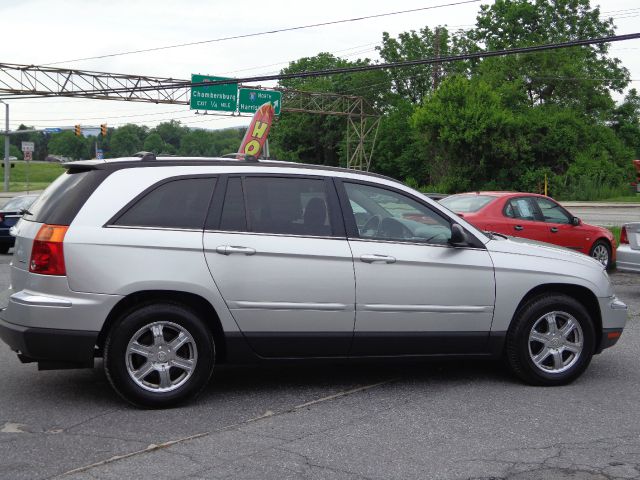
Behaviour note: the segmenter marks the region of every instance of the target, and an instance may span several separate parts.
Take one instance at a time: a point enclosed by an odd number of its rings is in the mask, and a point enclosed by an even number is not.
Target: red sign
[[[24,160],[27,161],[27,162],[32,160],[32,152],[30,151],[25,151],[23,152]]]
[[[272,104],[268,102],[259,107],[255,113],[251,122],[241,143],[237,158],[241,158],[241,155],[259,156],[266,141],[275,113]]]

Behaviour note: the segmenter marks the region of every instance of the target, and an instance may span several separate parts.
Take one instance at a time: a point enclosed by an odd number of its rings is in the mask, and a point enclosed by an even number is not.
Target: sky
[[[395,36],[404,31],[447,25],[452,29],[473,27],[480,3],[472,3],[321,27],[143,53],[80,61],[74,59],[205,40],[451,3],[457,0],[404,0],[393,2],[362,0],[324,0],[320,2],[273,0],[266,2],[234,2],[217,0],[111,0],[107,2],[90,0],[0,0],[0,16],[3,26],[4,40],[0,45],[0,63],[44,65],[56,62],[56,67],[188,79],[193,73],[234,77],[277,73],[291,61],[325,52],[350,60],[361,58],[379,59],[375,47],[380,44],[383,31]],[[115,128],[128,122],[152,126],[175,118],[188,127],[214,129],[248,125],[250,118],[225,115],[196,115],[188,106],[64,98],[59,97],[26,100],[10,99],[10,128],[14,129],[21,123],[38,127],[96,126],[103,123]],[[600,5],[601,12],[613,18],[619,34],[640,32],[640,0],[591,0],[592,6]],[[640,39],[612,44],[610,54],[619,58],[635,80],[630,87],[640,87]],[[4,127],[4,108],[0,119]],[[267,82],[264,87],[274,86]]]

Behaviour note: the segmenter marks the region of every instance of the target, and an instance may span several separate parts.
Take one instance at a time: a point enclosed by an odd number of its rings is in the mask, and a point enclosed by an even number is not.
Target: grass
[[[632,203],[640,203],[640,193],[634,195],[609,198],[602,200],[604,202],[611,202]]]
[[[616,240],[616,245],[619,245],[620,238],[621,228],[620,226],[610,226],[605,228],[611,231],[614,236]]]
[[[60,164],[54,163],[13,161],[14,167],[10,169],[10,180],[9,189],[11,192],[40,190],[44,189],[64,171]],[[2,175],[4,175],[4,169],[2,169]],[[27,176],[29,181],[27,182]]]

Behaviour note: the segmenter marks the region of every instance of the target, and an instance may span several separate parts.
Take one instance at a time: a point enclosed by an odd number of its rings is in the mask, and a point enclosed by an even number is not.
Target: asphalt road
[[[565,205],[572,214],[582,219],[586,223],[603,226],[620,226],[625,223],[630,222],[640,222],[640,203],[621,204],[612,205],[600,204],[589,206],[584,202],[576,202],[576,206],[570,203]]]
[[[640,474],[640,276],[613,273],[617,294],[630,305],[632,316],[619,344],[596,357],[586,373],[570,386],[555,388],[528,387],[513,378],[498,362],[470,362],[342,364],[319,366],[221,367],[208,388],[196,402],[178,410],[144,411],[127,406],[112,392],[101,369],[38,372],[34,365],[22,365],[3,343],[0,348],[0,479],[219,479],[472,479],[590,479],[638,478]],[[7,287],[7,256],[0,256],[0,288]]]

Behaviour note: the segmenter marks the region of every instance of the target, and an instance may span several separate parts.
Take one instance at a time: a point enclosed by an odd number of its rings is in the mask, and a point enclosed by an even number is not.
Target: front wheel
[[[170,303],[151,303],[128,312],[113,326],[106,339],[104,350],[104,364],[105,372],[112,386],[121,397],[137,406],[157,408],[170,407],[195,397],[205,388],[212,374],[215,357],[215,348],[212,335],[195,312],[181,305]]]
[[[599,240],[595,242],[590,251],[590,256],[599,261],[605,268],[609,269],[611,266],[611,247],[608,242],[603,240]]]
[[[581,375],[590,363],[595,347],[595,334],[592,320],[585,307],[573,298],[562,294],[555,294],[538,297],[530,301],[517,313],[507,334],[506,343],[506,355],[508,363],[514,373],[528,383],[535,385],[551,386],[568,384]]]

